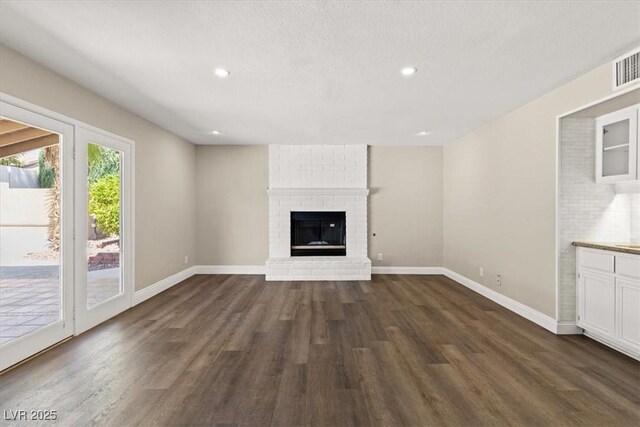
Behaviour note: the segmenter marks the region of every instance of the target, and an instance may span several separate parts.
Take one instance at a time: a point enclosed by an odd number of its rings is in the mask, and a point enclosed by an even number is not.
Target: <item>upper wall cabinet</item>
[[[638,150],[638,117],[640,109],[640,104],[596,118],[596,183],[615,183],[640,179],[638,172],[640,161],[640,150]]]

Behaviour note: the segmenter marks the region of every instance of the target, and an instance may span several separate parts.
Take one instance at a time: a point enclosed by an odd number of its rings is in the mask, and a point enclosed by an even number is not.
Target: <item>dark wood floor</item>
[[[375,275],[373,282],[265,282],[263,276],[196,276],[0,377],[0,410],[36,409],[57,410],[61,425],[301,425],[532,425],[637,425],[640,420],[640,363],[581,336],[558,337],[442,276],[413,276]]]

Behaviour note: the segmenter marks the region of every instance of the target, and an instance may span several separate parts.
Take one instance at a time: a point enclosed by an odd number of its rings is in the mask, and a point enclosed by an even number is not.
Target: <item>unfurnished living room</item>
[[[0,0],[0,426],[139,426],[638,426],[640,415],[640,1],[34,1]]]

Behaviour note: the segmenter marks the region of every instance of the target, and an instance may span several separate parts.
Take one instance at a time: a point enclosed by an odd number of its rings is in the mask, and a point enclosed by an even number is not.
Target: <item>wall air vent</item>
[[[613,91],[618,90],[640,82],[640,46],[632,51],[614,60],[612,64],[613,66]]]

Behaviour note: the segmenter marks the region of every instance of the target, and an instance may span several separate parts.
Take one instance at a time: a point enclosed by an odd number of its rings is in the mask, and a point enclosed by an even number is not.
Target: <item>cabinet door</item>
[[[625,279],[616,279],[617,306],[618,320],[619,327],[617,333],[618,337],[625,345],[633,347],[637,350],[640,350],[640,281],[629,280]]]
[[[596,123],[596,181],[600,183],[612,183],[637,179],[637,145],[638,137],[637,133],[638,105],[605,115],[597,118]]]
[[[613,338],[615,335],[615,277],[584,271],[580,271],[579,284],[578,317],[578,325],[587,330],[592,330],[601,334],[609,336]]]

